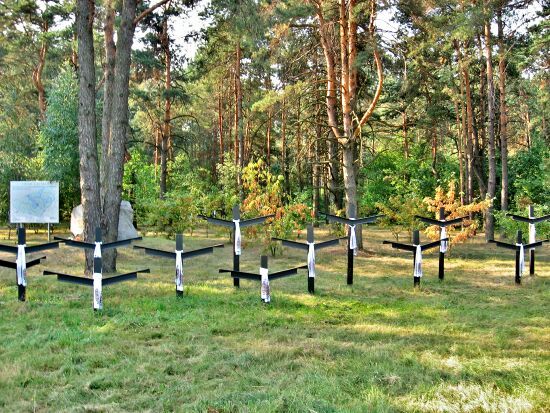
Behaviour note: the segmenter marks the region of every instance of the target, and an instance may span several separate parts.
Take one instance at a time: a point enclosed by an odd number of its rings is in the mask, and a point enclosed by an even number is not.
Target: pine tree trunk
[[[495,134],[494,129],[495,121],[494,98],[495,94],[493,73],[491,35],[490,28],[490,22],[488,21],[484,24],[485,48],[485,56],[487,69],[486,69],[488,92],[487,97],[488,119],[488,138],[489,168],[487,190],[487,195],[491,200],[491,204],[485,216],[485,232],[486,240],[494,239],[494,227],[493,200],[495,196],[496,186],[496,171],[495,148]]]
[[[508,125],[508,121],[506,97],[506,49],[505,51],[502,12],[503,5],[501,1],[500,7],[497,10],[498,43],[499,49],[499,97],[500,113],[499,122],[500,140],[501,162],[501,210],[505,211],[508,210]]]
[[[38,63],[32,74],[33,83],[38,93],[38,103],[40,115],[40,120],[45,120],[47,103],[46,98],[45,89],[42,78],[43,70],[45,66],[48,47],[46,40],[43,40],[39,52]],[[48,31],[48,27],[45,23],[42,29],[44,33]]]
[[[224,121],[223,116],[223,107],[222,82],[220,81],[218,96],[218,128],[219,150],[219,164],[223,163],[224,156],[224,152],[223,121]]]
[[[87,242],[93,242],[96,227],[100,225],[100,201],[98,160],[96,136],[96,87],[94,53],[93,32],[94,11],[95,5],[93,0],[78,0],[76,12],[77,14],[76,21],[78,41],[79,93],[79,106],[78,110],[80,170],[81,203],[83,207],[84,225],[83,239]],[[93,266],[93,253],[86,252],[86,273],[91,273]]]
[[[105,241],[110,242],[117,240],[121,198],[122,198],[122,182],[129,121],[128,101],[131,58],[131,51],[135,27],[134,21],[136,14],[136,0],[124,0],[123,5],[120,27],[117,33],[116,60],[113,93],[111,148],[108,166],[106,168],[108,175],[105,184],[105,198],[103,208],[103,227],[105,231],[104,237]],[[105,272],[116,272],[116,250],[111,254],[104,254],[103,261],[103,268]]]
[[[167,188],[168,171],[167,166],[168,151],[171,138],[171,105],[172,103],[170,94],[171,90],[171,64],[170,41],[168,30],[168,16],[163,21],[160,42],[164,53],[165,63],[165,102],[163,126],[161,150],[161,168],[160,191],[160,198],[164,199]]]
[[[115,11],[113,4],[113,0],[106,0],[105,5],[104,40],[105,58],[103,93],[102,126],[102,149],[100,169],[101,204],[104,205],[107,175],[106,166],[108,166],[111,153],[112,114],[114,77],[116,56],[116,48],[114,40],[114,33]]]
[[[242,177],[241,172],[244,165],[244,137],[242,111],[242,99],[241,66],[242,53],[240,40],[236,47],[235,70],[235,136],[237,144],[236,151],[236,164],[240,170],[237,177],[237,184],[242,198]]]
[[[297,117],[296,122],[297,126],[296,135],[296,159],[304,159],[302,152],[302,141],[301,118],[301,100],[298,96],[297,103]],[[304,184],[304,175],[303,177],[304,172],[302,166],[302,162],[297,161],[297,165],[298,182],[299,190],[303,192]]]

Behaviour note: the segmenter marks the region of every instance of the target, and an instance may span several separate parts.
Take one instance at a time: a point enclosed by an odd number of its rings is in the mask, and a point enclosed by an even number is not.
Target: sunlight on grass
[[[479,385],[471,385],[460,383],[452,386],[440,385],[429,396],[416,401],[412,401],[406,404],[413,410],[417,409],[424,412],[458,413],[469,412],[508,413],[519,413],[532,411],[533,406],[523,395],[513,396],[505,394],[497,389]]]
[[[231,247],[185,263],[185,297],[175,297],[173,261],[152,258],[132,249],[120,249],[120,271],[150,267],[152,273],[140,275],[137,280],[104,288],[104,312],[93,313],[90,288],[56,282],[55,278],[40,275],[43,268],[81,274],[82,253],[63,247],[48,254],[46,263],[29,271],[28,302],[17,302],[13,271],[0,269],[0,411],[62,411],[66,410],[93,411],[286,412],[544,412],[550,402],[547,375],[550,368],[549,288],[550,265],[548,248],[538,255],[537,277],[524,276],[523,285],[515,286],[510,259],[477,240],[453,249],[444,283],[437,280],[437,254],[427,255],[421,289],[412,289],[412,257],[389,249],[380,242],[391,234],[370,227],[369,253],[357,256],[354,286],[346,285],[346,259],[344,246],[324,250],[318,256],[316,295],[307,294],[307,273],[272,281],[272,304],[265,305],[260,302],[260,283],[242,280],[240,289],[234,289],[230,275],[218,273],[218,267],[231,267]],[[306,257],[298,251],[285,249],[283,256],[270,257],[270,267],[275,270],[302,264]],[[257,272],[261,247],[251,244],[242,257],[242,268]],[[209,245],[221,240],[200,237],[185,238],[188,249]],[[174,241],[147,237],[142,243],[171,251]],[[320,229],[318,238],[329,239],[329,233]],[[30,243],[39,240],[32,234]]]

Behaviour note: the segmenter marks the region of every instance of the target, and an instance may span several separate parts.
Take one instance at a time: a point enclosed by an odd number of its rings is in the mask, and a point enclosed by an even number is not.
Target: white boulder
[[[118,240],[121,240],[138,237],[138,233],[133,225],[133,209],[131,205],[128,201],[123,200],[121,203],[118,230]],[[83,210],[82,205],[79,205],[72,209],[71,217],[70,230],[74,237],[80,237],[84,231]]]

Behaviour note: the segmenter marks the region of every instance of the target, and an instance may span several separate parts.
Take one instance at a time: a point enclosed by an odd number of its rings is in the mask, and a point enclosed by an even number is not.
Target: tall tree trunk
[[[136,7],[137,0],[125,0],[123,4],[120,27],[117,33],[116,58],[113,93],[112,124],[111,141],[108,168],[108,177],[105,183],[105,195],[103,209],[103,227],[105,231],[105,239],[108,243],[118,239],[118,224],[120,212],[120,206],[122,195],[122,182],[129,121],[128,101],[132,43],[135,29]],[[106,272],[116,271],[116,249],[113,254],[105,255],[103,261],[103,267]]]
[[[485,184],[481,173],[478,169],[476,164],[474,155],[476,151],[478,138],[474,123],[474,112],[473,108],[471,87],[468,67],[463,58],[460,48],[457,41],[455,41],[455,49],[457,53],[464,83],[464,89],[466,105],[467,132],[467,142],[466,151],[468,178],[468,191],[470,195],[470,202],[473,198],[473,180],[474,174],[477,179],[481,194],[484,198],[486,191]]]
[[[46,39],[43,39],[40,47],[37,66],[33,71],[32,77],[33,83],[38,93],[38,103],[40,115],[40,120],[45,120],[47,102],[46,101],[45,89],[42,78],[43,70],[45,66],[48,47]],[[42,26],[42,31],[44,35],[48,30],[48,26],[45,22]]]
[[[96,227],[100,224],[99,174],[96,135],[96,93],[93,30],[95,4],[93,0],[77,0],[76,21],[78,41],[79,93],[78,123],[79,131],[79,139],[81,203],[83,207],[84,224],[83,241],[93,242]],[[86,273],[92,272],[93,264],[93,253],[86,252]]]
[[[301,117],[301,100],[298,96],[297,103],[297,118],[296,123],[297,121],[296,140],[296,160],[304,159],[302,152],[302,140]],[[304,171],[302,167],[302,162],[296,162],[298,178],[298,183],[300,191],[302,191],[304,187]]]
[[[241,44],[239,40],[236,47],[235,64],[235,133],[235,138],[237,143],[236,160],[236,164],[239,168],[237,179],[238,188],[242,198],[242,179],[241,172],[244,165],[244,133],[243,129],[242,106],[243,104],[242,99],[241,66],[242,55]]]
[[[271,160],[272,132],[272,114],[273,112],[271,106],[268,110],[267,130],[266,135],[266,161],[268,168],[269,168],[271,164]]]
[[[456,145],[458,154],[459,168],[459,176],[460,198],[460,204],[463,206],[465,203],[465,189],[464,182],[465,184],[464,173],[464,157],[462,134],[462,130],[460,116],[460,111],[458,99],[455,99],[454,103],[455,109],[455,121],[457,130]]]
[[[467,115],[465,91],[465,86],[464,77],[460,75],[461,108],[461,114],[462,146],[464,149],[463,153],[464,167],[464,181],[465,203],[470,204],[473,199],[473,195],[472,190],[473,186],[473,182],[470,158],[471,149],[467,124]]]
[[[320,204],[320,188],[321,184],[320,173],[320,149],[322,136],[321,115],[322,107],[318,98],[316,106],[316,117],[315,136],[313,144],[314,156],[312,167],[313,204],[313,217],[315,222],[318,221]]]
[[[223,120],[224,122],[223,113],[223,84],[221,80],[220,82],[218,96],[218,129],[219,151],[219,164],[223,163],[224,155],[224,147],[223,126]]]
[[[496,186],[496,171],[495,148],[495,134],[494,129],[495,121],[494,98],[495,94],[493,73],[491,35],[490,26],[490,19],[488,18],[484,25],[485,49],[485,57],[487,69],[486,69],[488,92],[487,97],[488,119],[488,152],[489,156],[488,163],[489,168],[487,190],[487,195],[490,199],[491,203],[485,217],[485,230],[486,240],[494,239],[494,227],[493,200],[495,196]]]
[[[505,2],[501,1],[497,11],[498,40],[499,56],[499,110],[500,114],[499,121],[500,140],[501,162],[501,210],[508,210],[508,125],[508,121],[506,97],[506,53],[504,41],[504,28],[502,16],[502,10]]]
[[[285,197],[287,200],[290,196],[290,180],[288,164],[288,156],[287,129],[287,119],[286,98],[283,97],[282,103],[281,118],[281,135],[282,151],[281,158],[282,168],[284,179],[284,189]]]
[[[105,59],[103,92],[102,127],[102,149],[100,171],[101,205],[105,203],[105,194],[106,182],[108,174],[107,170],[111,149],[112,117],[114,79],[116,55],[116,49],[114,37],[115,10],[113,6],[113,0],[106,0],[105,5],[104,38]],[[158,147],[156,147],[155,151],[158,151]]]
[[[167,164],[168,150],[171,138],[171,108],[172,102],[170,94],[171,90],[171,63],[170,40],[168,30],[168,17],[165,17],[162,24],[162,32],[160,38],[161,47],[164,53],[165,65],[165,101],[161,150],[161,169],[160,192],[160,198],[164,199],[167,188],[168,171]]]

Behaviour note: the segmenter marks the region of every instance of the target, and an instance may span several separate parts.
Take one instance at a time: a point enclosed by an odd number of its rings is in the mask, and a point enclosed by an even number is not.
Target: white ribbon
[[[241,235],[240,224],[240,220],[236,219],[238,220],[233,220],[233,221],[235,225],[235,231],[234,235],[235,237],[235,241],[234,250],[236,255],[241,255]]]
[[[440,252],[442,253],[446,253],[448,248],[448,240],[444,240],[446,237],[447,239],[447,234],[446,227],[442,227],[441,229],[440,236],[441,243],[440,244]]]
[[[357,244],[356,233],[355,229],[356,225],[349,225],[350,229],[350,237],[349,248],[353,250],[355,252],[353,253],[356,257],[357,253]]]
[[[531,223],[529,225],[529,243],[535,243],[536,241],[536,229],[535,224]],[[532,250],[534,250],[534,248],[529,249]]]
[[[524,248],[523,244],[518,243],[515,245],[520,247],[519,264],[519,272],[520,278],[523,274],[525,265],[525,257]]]
[[[102,257],[102,253],[101,248],[102,242],[95,242],[94,254],[93,257],[96,258],[100,258]]]
[[[414,277],[422,277],[422,254],[421,245],[416,245],[415,259],[414,268]]]
[[[268,270],[269,269],[260,267],[261,283],[261,298],[264,303],[269,303],[270,301],[270,288],[268,274]]]
[[[175,279],[176,289],[178,291],[183,291],[183,264],[182,255],[183,251],[179,251],[177,250],[175,251],[176,255],[176,275]]]
[[[103,308],[102,295],[102,274],[100,273],[93,273],[93,308],[96,310],[100,310]]]
[[[26,278],[26,262],[25,249],[26,245],[18,245],[16,261],[16,265],[17,281],[18,285],[26,287],[27,283]]]
[[[308,262],[308,276],[314,278],[315,278],[315,244],[313,243],[308,243],[309,248],[308,249],[307,264]]]

